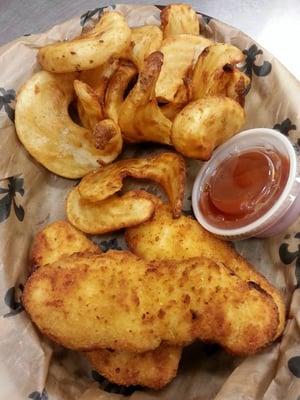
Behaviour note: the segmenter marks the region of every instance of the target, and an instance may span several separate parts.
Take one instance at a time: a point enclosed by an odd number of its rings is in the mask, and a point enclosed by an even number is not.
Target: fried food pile
[[[23,303],[27,313],[40,331],[55,342],[70,349],[82,352],[96,370],[112,382],[124,385],[140,385],[155,389],[164,387],[175,377],[183,348],[196,340],[217,343],[233,355],[248,355],[258,352],[281,335],[285,322],[285,306],[279,292],[227,243],[207,232],[193,219],[182,215],[186,176],[184,156],[204,160],[209,159],[214,149],[240,130],[245,120],[244,103],[250,80],[237,67],[244,57],[242,52],[231,44],[215,43],[201,35],[198,16],[187,4],[173,4],[164,8],[161,14],[161,27],[150,25],[130,29],[124,17],[116,11],[105,12],[94,28],[72,40],[52,44],[39,50],[38,59],[43,69],[28,80],[19,91],[16,108],[16,129],[20,140],[35,159],[50,171],[67,178],[83,178],[68,193],[65,206],[67,221],[53,222],[36,235],[31,248],[29,277],[24,288]],[[129,250],[115,250],[104,253],[86,234],[98,235],[125,229],[125,238]],[[142,141],[155,142],[173,147],[151,155],[115,161],[125,146]],[[124,191],[124,180],[128,177],[138,181],[149,180],[166,192],[167,203],[143,189]],[[71,106],[77,113],[70,115]]]
[[[63,177],[74,179],[80,178],[102,165],[109,164],[117,158],[127,143],[142,142],[155,142],[172,146],[180,153],[188,157],[204,160],[209,159],[214,149],[240,130],[245,121],[244,102],[250,79],[236,67],[245,59],[243,53],[232,44],[216,43],[200,34],[198,15],[187,4],[173,4],[162,9],[160,26],[148,25],[130,29],[123,15],[114,11],[104,12],[99,21],[92,29],[71,40],[51,44],[39,49],[38,60],[42,69],[31,77],[18,92],[15,114],[15,124],[18,137],[31,156],[50,171]],[[70,107],[75,109],[75,116],[70,114]]]

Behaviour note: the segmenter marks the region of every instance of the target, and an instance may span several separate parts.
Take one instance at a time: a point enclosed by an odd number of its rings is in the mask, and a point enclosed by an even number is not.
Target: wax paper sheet
[[[18,400],[109,400],[127,398],[137,400],[163,399],[174,400],[260,400],[300,400],[300,292],[298,288],[300,284],[300,223],[299,219],[283,234],[268,240],[252,239],[236,243],[237,250],[249,260],[275,285],[283,292],[288,308],[287,324],[282,338],[254,357],[239,358],[228,355],[217,346],[198,343],[185,349],[176,379],[164,389],[157,392],[139,388],[125,388],[112,384],[92,370],[81,354],[63,349],[40,335],[27,316],[22,305],[21,296],[24,284],[28,275],[28,252],[33,236],[47,224],[58,219],[65,218],[64,201],[69,188],[74,185],[74,181],[61,178],[49,172],[31,158],[16,137],[14,126],[14,110],[16,91],[39,67],[36,60],[36,54],[39,47],[57,40],[71,38],[100,17],[103,8],[92,10],[78,10],[79,17],[54,27],[46,33],[22,37],[0,48],[0,266],[0,398]],[[268,52],[239,30],[199,13],[202,34],[218,41],[230,42],[243,50],[246,57],[241,69],[252,77],[252,86],[246,102],[247,121],[246,128],[259,127],[274,127],[291,140],[297,148],[300,144],[300,83]],[[119,5],[114,8],[125,14],[130,25],[159,24],[160,9],[153,6],[139,6]],[[121,233],[93,238],[103,250],[125,247]],[[190,193],[193,180],[200,166],[199,161],[188,162],[188,181],[184,209],[185,213],[191,214],[191,204]],[[139,156],[157,150],[158,146],[137,145],[131,147],[124,156]],[[146,183],[138,185],[157,194],[157,188]]]

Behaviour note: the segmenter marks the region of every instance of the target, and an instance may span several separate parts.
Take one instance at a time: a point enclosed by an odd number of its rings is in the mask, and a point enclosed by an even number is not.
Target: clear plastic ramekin
[[[244,131],[238,134],[219,147],[213,154],[212,158],[204,164],[198,174],[194,183],[192,197],[192,205],[195,216],[200,224],[206,229],[215,235],[225,240],[242,239],[246,239],[252,237],[258,237],[263,238],[276,235],[286,230],[300,215],[300,159],[294,147],[287,137],[275,130],[266,128],[257,128]],[[228,156],[256,148],[257,147],[276,150],[283,155],[288,158],[290,166],[288,179],[284,188],[280,196],[273,206],[254,222],[238,228],[230,229],[217,227],[210,223],[200,209],[199,202],[204,183],[206,182],[221,162],[225,160]]]

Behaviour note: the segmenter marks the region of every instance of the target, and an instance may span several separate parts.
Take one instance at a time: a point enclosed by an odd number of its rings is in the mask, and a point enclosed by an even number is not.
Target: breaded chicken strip
[[[176,375],[182,351],[181,347],[162,345],[155,350],[143,353],[133,353],[125,351],[117,351],[102,349],[84,353],[96,371],[111,381],[117,384],[126,386],[135,385],[140,385],[155,389],[161,388],[170,382]],[[56,221],[47,226],[35,236],[31,251],[31,255],[32,269],[34,270],[50,263],[57,261],[64,256],[80,252],[92,252],[100,254],[101,252],[100,248],[91,241],[81,232],[66,221]]]
[[[39,268],[30,277],[26,283],[23,296],[23,303],[32,320],[44,334],[66,347],[77,350],[94,350],[100,348],[106,348],[136,352],[144,352],[155,349],[163,342],[172,345],[184,346],[197,339],[217,343],[233,354],[245,355],[255,353],[273,340],[278,326],[278,310],[271,296],[256,284],[243,281],[221,263],[217,263],[205,258],[196,258],[179,262],[171,261],[147,262],[126,251],[111,251],[104,254],[78,254],[60,259],[56,263]]]
[[[265,277],[255,270],[251,264],[238,254],[230,244],[217,238],[206,230],[195,220],[189,217],[182,216],[178,219],[173,219],[168,205],[159,205],[156,209],[154,217],[150,220],[134,228],[127,229],[125,236],[128,247],[135,254],[147,260],[169,260],[167,259],[179,260],[188,259],[192,257],[207,257],[223,263],[232,271],[243,280],[247,282],[252,282],[258,285],[272,297],[277,306],[279,314],[279,323],[276,332],[276,338],[281,335],[285,324],[285,305],[282,297],[278,290],[269,283]]]

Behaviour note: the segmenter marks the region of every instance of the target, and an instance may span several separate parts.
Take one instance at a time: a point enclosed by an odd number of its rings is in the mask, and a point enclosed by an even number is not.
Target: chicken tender
[[[155,349],[163,342],[172,345],[184,346],[197,339],[217,343],[233,354],[243,355],[255,353],[271,342],[275,336],[278,325],[278,310],[272,298],[258,284],[243,281],[221,263],[217,263],[205,258],[197,258],[180,261],[170,261],[148,262],[126,251],[111,251],[104,254],[76,254],[59,260],[55,263],[40,268],[33,273],[26,283],[23,296],[23,303],[28,313],[41,332],[65,347],[77,350],[93,350],[105,348],[135,352],[144,352]]]
[[[133,385],[140,385],[155,389],[159,389],[171,381],[172,378],[176,376],[179,362],[181,357],[182,349],[175,346],[168,346],[163,344],[154,350],[144,353],[132,353],[124,351],[115,351],[102,349],[84,353],[92,365],[94,369],[111,381],[117,384],[126,386]],[[35,236],[31,252],[31,259],[34,269],[40,268],[44,265],[54,262],[65,256],[80,252],[101,253],[100,248],[91,241],[81,232],[65,221],[56,221],[46,227]]]
[[[149,221],[134,228],[127,229],[125,236],[127,244],[130,250],[137,255],[147,260],[166,260],[170,259],[177,260],[188,259],[194,257],[207,257],[213,260],[221,262],[243,280],[249,282],[253,282],[258,285],[272,297],[277,306],[279,313],[279,323],[277,329],[276,338],[282,333],[285,322],[285,305],[281,295],[278,290],[274,287],[243,258],[234,249],[230,244],[217,238],[206,230],[196,221],[189,217],[182,216],[176,220],[173,219],[169,207],[165,205],[160,205],[156,210],[154,217]]]
[[[170,346],[161,344],[157,349],[143,353],[133,353],[125,351],[103,350],[98,350],[84,353],[94,368],[111,381],[117,384],[126,386],[133,385],[140,385],[155,389],[161,388],[167,384],[176,376],[178,365],[182,351],[181,347]]]

